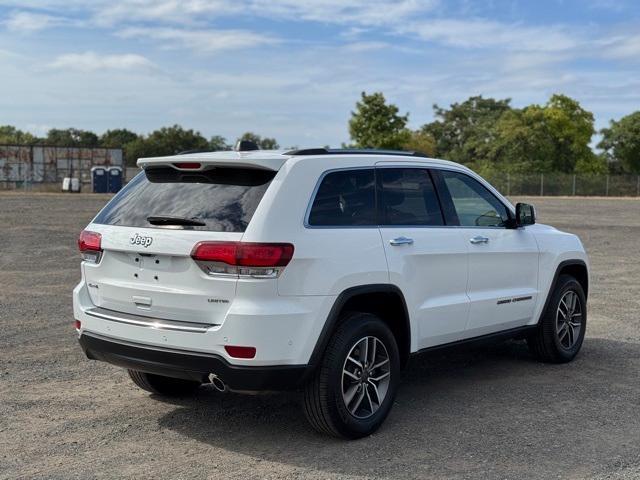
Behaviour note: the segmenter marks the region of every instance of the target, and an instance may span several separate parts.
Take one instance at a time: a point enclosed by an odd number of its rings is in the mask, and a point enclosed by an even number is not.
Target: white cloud
[[[128,70],[147,71],[156,67],[150,60],[140,55],[134,54],[124,54],[104,55],[93,52],[86,52],[84,53],[74,53],[61,55],[48,65],[51,69],[72,70],[86,72],[108,70]]]
[[[124,38],[141,38],[162,41],[165,48],[185,47],[192,50],[204,53],[214,53],[222,51],[246,48],[269,44],[278,43],[277,39],[269,36],[242,30],[200,30],[154,27],[132,27],[121,30],[118,35]]]
[[[441,17],[440,0],[95,0],[86,4],[71,0],[69,10],[82,12],[86,21],[105,28],[116,29],[125,38],[146,37],[203,52],[243,48],[274,43],[274,39],[257,31],[209,29],[211,22],[219,20],[221,25],[231,22],[238,16],[250,18],[267,18],[296,22],[307,21],[344,27],[343,35],[354,37],[373,32],[394,34],[399,37],[408,37],[428,42],[468,49],[491,48],[514,51],[538,51],[555,52],[575,48],[582,38],[581,32],[558,26],[532,26],[519,23],[507,23],[479,18]],[[15,11],[7,22],[15,29],[34,30],[54,26],[66,20],[56,17],[24,11]],[[48,9],[64,9],[66,3],[61,0],[42,0]],[[17,4],[12,0],[0,0],[0,4]]]
[[[435,0],[282,0],[248,0],[247,5],[255,15],[271,16],[292,19],[302,19],[325,23],[342,24],[352,24],[368,26],[379,26],[395,24],[417,15],[432,11],[439,2]]]
[[[507,24],[499,22],[481,19],[443,19],[430,21],[413,22],[401,27],[401,31],[416,35],[423,40],[446,44],[450,46],[473,49],[482,48],[496,48],[501,50],[520,51],[536,51],[553,52],[571,49],[579,45],[580,39],[577,32],[569,32],[559,27],[549,26],[542,27],[528,26],[520,24]]]
[[[631,34],[627,36],[614,36],[604,41],[600,42],[602,45],[602,54],[605,58],[624,59],[636,59],[640,58],[640,35]]]
[[[21,32],[26,33],[62,25],[68,22],[63,18],[46,14],[27,12],[29,11],[15,11],[10,13],[8,17],[4,22],[8,30],[15,32]]]
[[[355,42],[347,44],[344,47],[346,51],[359,53],[360,52],[365,52],[378,50],[382,50],[391,47],[390,43],[378,41],[362,41],[360,42]]]
[[[388,25],[408,19],[417,14],[429,12],[438,4],[439,0],[181,0],[121,0],[117,2],[100,0],[93,3],[92,9],[96,20],[103,23],[112,24],[124,21],[141,20],[153,20],[173,24],[198,23],[206,17],[210,19],[231,15],[239,15],[301,20],[307,20],[330,24],[354,24],[372,26]]]
[[[123,30],[124,36],[146,36],[161,40],[177,41],[180,45],[202,51],[214,51],[231,48],[242,48],[268,43],[271,39],[259,33],[237,30],[208,31],[205,27],[211,20],[220,20],[221,24],[238,16],[265,18],[298,22],[305,21],[346,27],[345,35],[353,37],[376,30],[376,35],[384,32],[439,44],[469,49],[490,48],[513,51],[535,51],[554,52],[577,48],[583,36],[582,32],[560,26],[532,26],[519,23],[507,23],[480,18],[455,18],[434,16],[441,0],[174,0],[127,0],[113,1],[97,0],[90,7],[94,21],[106,25],[115,26],[123,23],[128,26]],[[141,21],[156,22],[153,26],[131,26]]]
[[[185,24],[198,23],[206,18],[210,19],[223,15],[227,15],[241,12],[242,1],[223,0],[121,0],[119,1],[97,1],[93,8],[94,19],[97,23],[105,25],[115,25],[122,22],[142,21],[154,21],[169,24]]]

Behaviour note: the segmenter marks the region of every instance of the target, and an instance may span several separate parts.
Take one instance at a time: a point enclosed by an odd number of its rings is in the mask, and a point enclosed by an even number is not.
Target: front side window
[[[383,225],[424,226],[439,226],[444,224],[443,218],[438,199],[428,170],[417,168],[379,168],[378,173],[381,185],[380,205],[381,211],[381,221]]]
[[[510,218],[506,207],[489,190],[476,180],[462,173],[450,171],[442,171],[441,175],[448,190],[459,220],[460,226],[481,227],[504,227]]]
[[[354,170],[337,171],[329,173],[324,177],[315,196],[307,223],[311,226],[376,226],[375,203],[375,177],[373,169],[358,169]]]

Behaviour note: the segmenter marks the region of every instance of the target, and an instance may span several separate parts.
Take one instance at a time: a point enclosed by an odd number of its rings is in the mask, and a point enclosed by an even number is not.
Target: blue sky
[[[246,130],[277,138],[283,146],[333,145],[348,141],[347,121],[361,91],[381,91],[404,112],[410,112],[410,125],[415,128],[432,119],[432,104],[446,105],[478,94],[511,99],[515,106],[546,102],[551,93],[560,92],[574,97],[595,114],[597,128],[640,108],[640,0],[473,1],[469,0],[91,0],[0,0],[0,124],[12,124],[42,135],[50,127],[76,127],[102,132],[109,128],[126,127],[142,133],[174,123],[199,130],[206,136],[220,134],[232,140]]]

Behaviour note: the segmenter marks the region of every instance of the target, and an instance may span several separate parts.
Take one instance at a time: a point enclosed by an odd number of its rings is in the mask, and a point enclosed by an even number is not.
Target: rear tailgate
[[[214,325],[222,323],[236,293],[237,275],[209,275],[190,257],[194,247],[200,241],[216,241],[233,242],[240,241],[246,228],[276,173],[261,165],[240,167],[204,162],[198,164],[194,172],[193,162],[183,169],[165,161],[145,165],[145,170],[132,180],[96,217],[86,229],[101,234],[102,255],[98,262],[83,261],[84,274],[91,299],[95,306],[112,311],[161,319]]]
[[[238,241],[243,233],[224,232],[164,231],[160,229],[148,229],[91,224],[88,228],[102,234],[102,258],[99,264],[84,262],[84,273],[91,299],[95,306],[110,310],[162,319],[201,323],[212,325],[221,324],[235,295],[237,278],[212,277],[205,274],[191,258],[190,254],[196,242],[213,240]],[[145,239],[146,243],[134,243],[140,238]]]

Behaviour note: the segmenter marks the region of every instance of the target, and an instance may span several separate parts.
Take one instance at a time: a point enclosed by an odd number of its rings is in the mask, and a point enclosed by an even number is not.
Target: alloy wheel
[[[570,350],[575,345],[579,338],[582,327],[582,322],[583,316],[581,303],[577,293],[572,290],[568,290],[562,297],[559,302],[556,314],[556,333],[559,341],[563,348]]]
[[[365,419],[370,417],[379,409],[387,394],[391,377],[389,354],[382,341],[373,336],[367,336],[357,341],[350,350],[343,365],[342,378],[342,395],[345,406],[353,416],[359,419]]]

